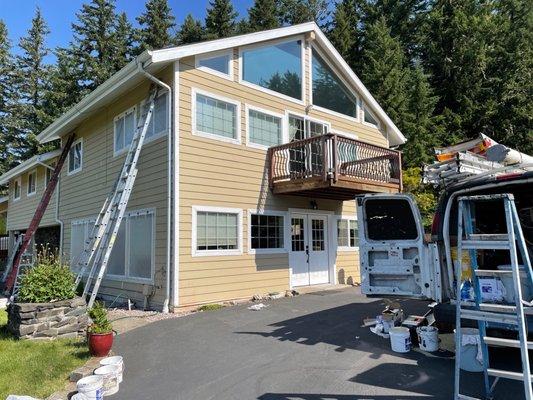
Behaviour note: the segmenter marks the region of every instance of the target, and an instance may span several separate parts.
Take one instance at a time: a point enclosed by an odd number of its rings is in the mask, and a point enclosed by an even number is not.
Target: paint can
[[[100,362],[100,366],[112,365],[116,365],[117,366],[119,371],[118,374],[118,384],[122,383],[123,379],[124,366],[123,357],[119,356],[110,356],[112,357],[107,357],[101,360]]]
[[[405,353],[411,351],[411,341],[409,329],[404,327],[392,327],[389,332],[392,350],[399,353]]]
[[[95,375],[99,375],[103,377],[103,396],[109,396],[118,392],[119,391],[118,374],[118,367],[115,365],[107,365],[97,368],[94,372]]]
[[[417,331],[419,346],[421,350],[429,352],[433,352],[438,351],[439,347],[438,330],[435,326],[423,326],[417,328]]]
[[[86,377],[79,380],[76,385],[77,391],[85,396],[89,400],[103,400],[103,377],[96,375],[92,375]]]

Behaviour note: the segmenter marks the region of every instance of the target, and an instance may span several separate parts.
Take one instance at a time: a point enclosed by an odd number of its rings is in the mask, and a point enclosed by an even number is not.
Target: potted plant
[[[113,343],[113,336],[112,323],[108,320],[107,311],[101,302],[95,302],[94,306],[89,311],[89,316],[92,322],[88,328],[88,345],[91,355],[99,357],[104,357],[108,355]]]

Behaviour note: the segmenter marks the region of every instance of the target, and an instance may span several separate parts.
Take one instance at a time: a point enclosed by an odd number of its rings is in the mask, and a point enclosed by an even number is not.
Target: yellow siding
[[[305,106],[238,83],[238,50],[234,49],[234,82],[194,68],[194,58],[180,60],[179,90],[180,180],[180,231],[179,306],[249,297],[255,294],[289,289],[289,259],[287,253],[267,255],[248,254],[248,209],[265,209],[286,211],[290,208],[309,208],[310,198],[291,196],[275,196],[269,191],[266,164],[266,151],[246,146],[245,104],[251,105],[282,114],[289,111],[305,115]],[[192,257],[192,206],[210,206],[238,208],[243,210],[243,254],[235,256]],[[241,144],[233,144],[192,135],[192,91],[193,87],[241,102],[241,119],[240,124]],[[332,130],[356,134],[361,140],[383,146],[387,146],[387,140],[377,129],[355,122],[351,119],[312,109],[309,116],[332,123]],[[336,259],[336,276],[333,283],[359,283],[359,263],[356,250],[348,252],[338,252]],[[333,211],[337,215],[355,215],[355,205],[353,201],[347,202],[316,199],[319,210]],[[308,77],[310,49],[306,49],[305,72]],[[306,77],[305,99],[309,101],[310,84]]]

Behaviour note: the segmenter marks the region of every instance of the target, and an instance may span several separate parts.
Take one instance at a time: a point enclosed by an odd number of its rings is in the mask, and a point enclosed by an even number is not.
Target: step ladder
[[[526,315],[531,315],[532,305],[523,299],[522,294],[518,253],[520,253],[528,281],[533,285],[533,273],[529,256],[519,219],[513,194],[496,194],[475,196],[459,197],[458,220],[458,265],[456,273],[457,294],[456,309],[456,333],[455,378],[454,399],[480,400],[460,393],[460,371],[462,340],[461,327],[461,319],[475,320],[478,324],[483,361],[484,385],[487,400],[492,398],[492,393],[496,384],[500,378],[512,379],[523,381],[526,400],[532,400],[533,396],[528,349],[533,348],[533,342],[527,342],[527,328]],[[474,234],[474,226],[475,218],[474,213],[475,205],[483,202],[502,202],[505,214],[507,233],[495,235]],[[499,276],[511,274],[513,279],[515,299],[515,306],[482,302],[479,280],[479,276]],[[522,372],[517,372],[495,369],[489,367],[488,346],[508,347],[519,348],[521,353]],[[512,271],[490,270],[479,269],[477,265],[476,250],[509,250]],[[463,250],[469,250],[471,254],[471,272],[475,298],[473,302],[461,302],[461,278],[462,266],[461,255]],[[494,323],[508,324],[518,331],[518,340],[505,339],[486,336],[487,322]],[[490,377],[495,378],[491,385]],[[465,303],[471,307],[465,309]]]
[[[11,268],[5,282],[5,295],[12,294],[13,287],[18,286],[19,272],[19,267],[21,260],[27,249],[33,237],[50,202],[52,195],[56,188],[61,170],[66,160],[75,138],[75,134],[71,134],[66,141],[48,184],[47,185],[28,228],[25,232],[21,243],[14,248],[14,256]]]
[[[73,264],[74,268],[78,271],[75,283],[76,289],[85,276],[87,278],[82,295],[85,299],[91,292],[88,304],[89,308],[93,306],[100,286],[105,274],[111,253],[131,194],[138,170],[137,165],[140,154],[155,106],[155,100],[159,91],[158,87],[152,87],[150,91],[147,113],[136,128],[122,168],[110,194],[106,199],[85,244],[83,251]]]

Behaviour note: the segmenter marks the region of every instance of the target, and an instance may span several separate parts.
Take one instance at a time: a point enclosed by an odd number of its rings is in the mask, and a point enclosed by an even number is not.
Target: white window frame
[[[350,132],[343,131],[338,129],[332,129],[331,132],[332,133],[358,140],[359,138],[359,136],[354,132],[350,133]]]
[[[117,135],[115,122],[118,120],[125,117],[129,113],[133,113],[134,122],[133,126],[134,130],[134,134],[137,127],[137,106],[133,106],[121,113],[114,117],[113,122],[113,153],[114,157],[118,156],[124,153],[128,150],[130,146],[125,144],[125,136],[124,137],[124,146],[121,150],[116,148],[116,135]]]
[[[327,126],[327,132],[330,133],[332,132],[331,123],[325,120],[323,120],[303,114],[301,114],[297,112],[286,110],[285,114],[286,116],[286,130],[287,134],[286,143],[288,143],[289,139],[289,120],[290,116],[292,116],[303,119],[306,123],[307,121],[321,124]]]
[[[17,201],[21,199],[22,189],[22,180],[20,176],[18,178],[14,179],[13,188],[13,201]],[[16,186],[17,184],[19,189],[18,198],[16,195]]]
[[[167,125],[167,129],[157,133],[150,137],[145,137],[144,144],[147,144],[155,140],[168,135],[169,129],[172,127],[170,126],[171,122],[170,117],[168,113],[169,108],[167,103],[167,107],[165,109]],[[145,98],[142,102],[136,114],[135,124],[135,128],[137,128],[137,124],[140,120],[143,107],[149,102],[149,98]],[[158,98],[165,95],[169,96],[167,91],[162,91],[158,93],[157,99]],[[152,117],[152,119],[155,114],[155,108]],[[167,97],[167,101],[170,99]]]
[[[51,180],[54,170],[51,164],[46,167],[44,167],[45,170],[43,182],[44,182],[44,188],[46,189],[47,186],[50,181],[47,178],[48,174],[50,174],[50,178]]]
[[[70,176],[78,173],[82,171],[83,168],[84,152],[83,137],[75,141],[74,141],[74,142],[69,150],[68,156],[67,159],[67,176]],[[74,149],[77,144],[81,144],[81,150],[80,152],[81,156],[80,167],[71,171],[70,168],[70,159],[71,151]]]
[[[289,249],[290,241],[290,231],[288,223],[289,219],[289,213],[285,211],[269,210],[263,210],[249,209],[247,216],[248,219],[247,224],[247,231],[248,238],[247,242],[248,250],[248,254],[279,254],[288,253]],[[283,217],[283,248],[259,249],[252,249],[251,241],[252,237],[251,231],[252,229],[251,218],[253,214],[259,215],[274,216],[278,216]]]
[[[32,169],[27,175],[27,197],[31,197],[35,195],[37,191],[37,169]],[[30,182],[30,176],[33,175],[34,175],[34,180],[33,178],[34,184],[34,190],[30,192],[30,187],[31,189]]]
[[[243,217],[243,210],[239,208],[216,207],[210,206],[192,206],[192,234],[191,247],[192,257],[218,256],[243,255],[243,225],[242,221]],[[215,250],[197,250],[197,213],[200,212],[229,213],[237,214],[237,249]]]
[[[343,220],[354,221],[358,222],[357,216],[353,215],[352,216],[344,215],[334,215],[334,242],[336,247],[337,245],[337,250],[342,252],[357,251],[359,250],[359,246],[338,246],[338,221]],[[350,227],[348,224],[348,235],[350,235]],[[348,237],[348,243],[350,243],[350,237]]]
[[[362,108],[361,106],[362,113],[361,117],[363,125],[369,126],[375,128],[379,130],[381,129],[381,124],[379,120],[375,115],[368,107],[365,103],[362,103]],[[377,125],[372,123],[366,122],[364,116],[364,112],[368,112],[378,123]]]
[[[324,54],[318,49],[315,46],[311,45],[311,51],[309,57],[309,72],[308,76],[309,94],[310,103],[313,109],[335,116],[347,119],[354,122],[361,122],[360,115],[360,98],[357,92],[355,92],[342,76],[336,71],[337,69],[332,65]],[[317,53],[324,62],[326,62],[329,67],[333,72],[338,79],[340,80],[347,90],[349,90],[355,99],[356,105],[356,116],[354,117],[332,110],[326,108],[321,106],[315,105],[313,102],[313,51],[316,51]]]
[[[258,43],[239,47],[239,60],[238,58],[239,65],[238,69],[239,71],[238,82],[243,85],[292,102],[301,105],[305,105],[306,93],[305,75],[306,53],[305,37],[301,35],[293,37],[281,39],[264,43]],[[292,97],[244,80],[243,57],[243,52],[263,47],[268,47],[289,42],[292,42],[301,40],[301,59],[302,63],[301,68],[301,100]]]
[[[195,56],[195,68],[202,71],[233,81],[234,77],[233,66],[233,48],[228,50],[224,50],[207,53]],[[210,68],[205,66],[201,66],[200,63],[201,61],[223,56],[227,56],[225,55],[229,56],[228,65],[228,69],[229,73],[227,74],[221,72]]]
[[[191,92],[192,108],[192,135],[225,142],[240,145],[242,141],[241,124],[241,105],[240,101],[199,89],[193,87]],[[201,95],[231,104],[236,105],[236,130],[235,134],[236,138],[230,138],[223,136],[201,131],[197,129],[196,110],[197,95]]]
[[[269,115],[280,119],[281,123],[281,144],[287,143],[288,139],[288,129],[287,114],[278,113],[251,105],[245,103],[245,119],[246,141],[246,145],[249,147],[258,149],[263,150],[268,150],[269,146],[264,145],[252,142],[250,138],[250,124],[249,112],[254,111]]]

